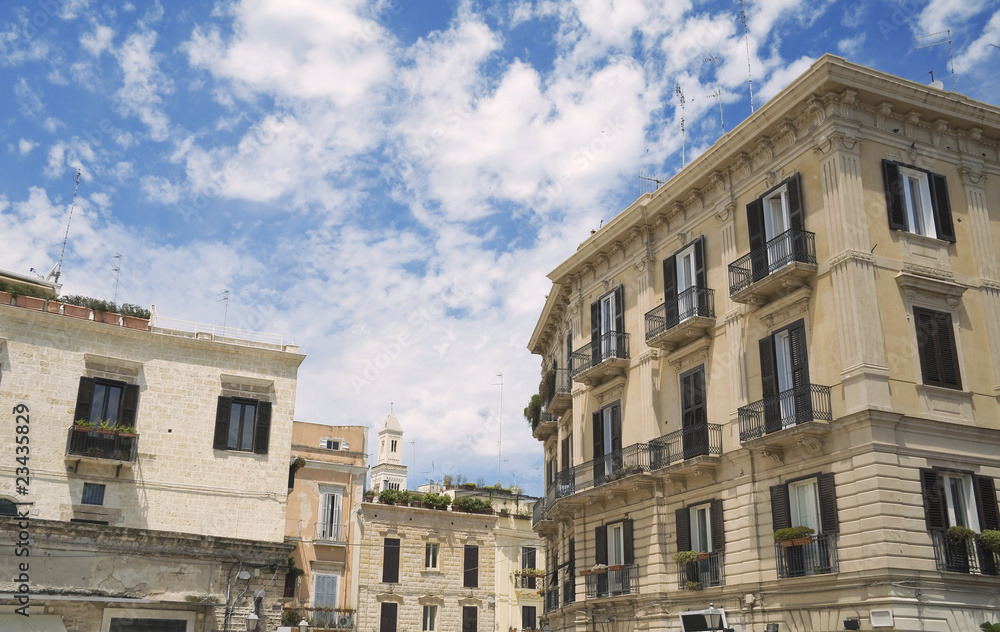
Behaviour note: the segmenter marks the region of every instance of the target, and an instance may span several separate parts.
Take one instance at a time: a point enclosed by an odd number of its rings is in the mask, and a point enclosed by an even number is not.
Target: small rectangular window
[[[425,568],[437,569],[438,565],[438,559],[439,545],[436,543],[427,543],[425,546]]]
[[[105,485],[101,484],[84,483],[82,498],[82,504],[103,506],[104,501]]]
[[[219,397],[216,420],[215,434],[213,448],[222,450],[251,451],[258,454],[266,454],[268,450],[269,434],[271,415],[271,405],[268,401],[228,397]]]
[[[929,385],[962,390],[962,385],[959,368],[956,342],[950,314],[914,307],[913,311],[916,324],[917,343],[923,383]]]
[[[901,164],[893,161],[883,160],[882,165],[889,224],[890,228],[951,242],[956,241],[946,180],[944,176],[911,166]]]
[[[383,555],[382,582],[387,583],[399,583],[400,544],[400,539],[396,538],[384,538]]]
[[[437,630],[436,625],[436,621],[437,605],[424,605],[423,607],[422,628],[423,632],[434,632]]]
[[[464,551],[464,564],[463,587],[478,588],[478,574],[479,550],[477,545],[466,545]]]

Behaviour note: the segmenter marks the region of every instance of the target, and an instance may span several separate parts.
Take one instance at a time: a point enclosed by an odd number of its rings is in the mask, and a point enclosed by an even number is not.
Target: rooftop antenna
[[[116,263],[115,267],[112,269],[116,274],[115,291],[114,289],[113,299],[112,303],[117,305],[117,294],[119,282],[121,266],[121,254],[119,253],[114,256]]]
[[[667,182],[665,180],[661,180],[649,174],[642,172],[638,172],[638,179],[641,181],[651,182],[656,185],[649,191],[641,191],[644,193],[650,193],[654,191]],[[641,185],[644,182],[640,182]]]
[[[754,104],[752,80],[751,59],[749,41],[748,28],[745,9],[745,0],[740,0],[741,8],[741,19],[744,30],[747,54],[748,70],[748,74],[750,97],[751,113],[754,113]]]
[[[716,93],[709,95],[709,96],[717,99],[719,104],[720,114],[720,122],[723,134],[725,134],[725,129],[723,113],[722,96],[721,84],[719,79],[717,59],[717,56],[714,55],[704,59],[703,63],[712,62],[714,67],[717,89]]]
[[[407,442],[411,444],[411,457],[413,460],[413,466],[415,470],[416,468],[415,445],[415,440]]]
[[[50,280],[57,284],[61,275],[61,265],[63,260],[66,247],[68,240],[68,235],[73,211],[78,192],[79,185],[81,174],[81,170],[77,168],[74,192],[67,221],[67,225],[59,260],[45,278],[46,282]]]
[[[230,292],[227,288],[217,295],[222,298],[217,299],[217,302],[223,302],[225,307],[224,314],[223,335],[225,335],[226,326],[227,322],[228,308],[229,296]]]
[[[682,168],[686,163],[686,146],[685,123],[685,106],[686,100],[678,82],[676,85],[675,92],[679,99],[681,111],[680,128],[682,136]]]
[[[503,411],[503,374],[499,372],[496,376],[500,378],[499,384],[493,384],[500,387],[500,427],[498,439],[498,481],[501,480],[502,449]]]
[[[954,62],[951,29],[946,30],[930,34],[915,37],[914,41],[942,35],[947,35],[947,39],[919,46],[915,46],[914,50],[933,47],[947,42],[949,50],[949,62],[953,83],[953,91],[957,91],[957,81],[954,68]]]

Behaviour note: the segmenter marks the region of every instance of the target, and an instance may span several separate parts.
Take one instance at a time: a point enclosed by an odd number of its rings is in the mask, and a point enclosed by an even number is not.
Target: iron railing
[[[607,484],[636,474],[647,473],[699,456],[722,454],[722,427],[717,424],[696,424],[668,434],[646,443],[638,443],[556,473],[554,481],[547,487],[545,496],[537,501],[533,508],[533,525],[543,518],[557,500],[589,489]]]
[[[544,610],[547,612],[559,608],[559,591],[558,586],[546,588],[544,596]]]
[[[92,429],[85,431],[72,427],[69,431],[67,443],[67,454],[79,456],[128,462],[134,462],[137,457],[137,448],[139,438],[138,434],[101,431]]]
[[[597,573],[593,572],[585,577],[586,593],[586,598],[595,598],[629,594],[638,594],[639,590],[638,574],[638,564],[622,564],[624,565],[608,566],[604,572]]]
[[[714,303],[714,290],[706,288],[692,287],[679,293],[676,297],[670,297],[662,304],[654,308],[645,314],[645,339],[648,340],[675,327],[686,319],[696,316],[711,318],[715,318]]]
[[[815,237],[814,233],[799,229],[789,229],[729,265],[730,295],[735,294],[792,262],[816,264]]]
[[[556,395],[567,395],[571,394],[572,388],[572,377],[570,369],[566,368],[555,369],[556,374],[555,378],[554,393]]]
[[[336,524],[324,524],[320,523],[316,524],[315,535],[315,540],[322,540],[340,542],[341,540],[341,528],[340,528],[339,519]]]
[[[830,387],[813,384],[807,384],[778,393],[738,409],[740,441],[744,442],[810,421],[832,421],[832,413]]]
[[[539,587],[538,584],[539,584],[538,577],[533,575],[520,575],[518,579],[518,587],[522,589],[528,589],[535,590]]]
[[[983,546],[978,536],[973,539],[965,541],[958,541],[948,538],[946,530],[936,530],[931,532],[936,564],[939,571],[953,572],[971,574],[996,575],[1000,574],[1000,560],[997,555]]]
[[[678,568],[678,588],[683,589],[690,587],[702,588],[724,585],[724,560],[722,552],[711,552],[701,554],[702,559],[695,560]],[[689,582],[694,583],[689,586]]]
[[[573,352],[571,359],[572,370],[570,375],[575,376],[610,359],[630,359],[629,344],[629,334],[622,332],[609,332],[600,336],[597,341],[593,341]]]
[[[777,574],[779,578],[786,578],[835,573],[839,572],[839,561],[836,543],[836,534],[815,534],[807,543],[785,546],[790,543],[775,542],[775,553],[777,564]]]

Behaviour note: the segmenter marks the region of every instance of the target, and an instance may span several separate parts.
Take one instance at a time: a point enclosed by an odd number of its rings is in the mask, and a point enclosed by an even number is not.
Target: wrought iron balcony
[[[936,530],[931,532],[936,564],[939,571],[972,574],[995,575],[1000,574],[1000,560],[997,555],[984,547],[978,537],[967,541],[956,541],[948,538],[946,530]]]
[[[574,380],[586,383],[600,383],[606,377],[617,372],[622,372],[627,367],[630,356],[629,345],[629,334],[622,332],[609,332],[572,353],[571,360],[572,369],[571,374]]]
[[[722,426],[717,424],[696,424],[668,434],[649,442],[651,469],[655,470],[673,465],[682,461],[702,456],[717,456],[722,454]]]
[[[648,345],[670,350],[692,338],[703,334],[715,324],[714,289],[691,287],[666,301],[645,314],[645,338]]]
[[[811,421],[832,421],[832,415],[830,387],[813,384],[807,384],[768,397],[738,409],[740,440],[743,443]]]
[[[639,590],[638,574],[638,565],[634,564],[611,565],[603,572],[593,572],[585,577],[586,593],[586,598],[596,598],[630,594],[638,594]]]
[[[567,368],[555,369],[554,391],[550,400],[545,406],[546,411],[559,415],[572,405],[572,379],[571,370]]]
[[[80,457],[131,463],[136,460],[139,435],[131,433],[122,433],[115,431],[105,431],[92,429],[82,430],[75,426],[70,428],[67,443],[67,454]]]
[[[678,567],[678,589],[711,587],[724,585],[724,555],[719,552],[702,553],[699,559]]]
[[[734,301],[744,302],[755,296],[761,296],[768,298],[784,287],[791,285],[800,285],[817,272],[814,233],[798,229],[789,229],[729,265],[730,296]]]
[[[563,606],[565,606],[575,602],[575,586],[576,588],[575,578],[570,574],[564,581],[562,585],[562,598]]]
[[[836,543],[836,534],[815,534],[808,543],[792,545],[788,542],[775,542],[775,554],[777,565],[777,574],[779,578],[786,578],[835,573],[839,572],[839,561]]]

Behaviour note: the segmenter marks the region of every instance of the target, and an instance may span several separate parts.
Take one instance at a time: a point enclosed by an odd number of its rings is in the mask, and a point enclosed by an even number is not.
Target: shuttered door
[[[712,548],[714,552],[723,552],[725,549],[725,531],[722,502],[721,498],[711,501],[710,510]]]
[[[379,632],[397,632],[397,604],[393,602],[384,602],[381,604],[380,623]]]
[[[475,588],[478,587],[478,566],[479,550],[477,545],[466,545],[464,551],[464,567],[463,587]]]
[[[1000,509],[998,506],[994,481],[992,478],[981,476],[974,476],[974,484],[979,511],[980,529],[985,530],[989,529],[994,530],[1000,530]]]
[[[698,289],[697,298],[697,315],[707,317],[710,315],[708,307],[708,299],[707,292],[703,291],[707,287],[707,282],[705,264],[705,237],[703,236],[695,242],[694,258],[695,260],[695,284]]]
[[[933,208],[934,219],[937,238],[952,243],[957,242],[953,224],[946,178],[938,174],[929,173],[928,177]]]
[[[268,454],[269,435],[271,416],[271,403],[264,401],[257,402],[256,423],[254,443],[254,452],[258,454]]]
[[[837,506],[836,489],[834,477],[834,473],[825,473],[817,476],[817,481],[821,526],[821,532],[825,534],[839,532],[839,520]]]
[[[595,528],[595,564],[602,564],[606,565],[608,562],[608,551],[607,530],[607,526],[599,526]]]
[[[677,552],[691,550],[690,525],[690,508],[686,507],[675,510],[675,526],[677,546]]]
[[[761,371],[762,397],[764,401],[764,432],[769,433],[782,429],[780,403],[777,397],[778,389],[773,335],[759,341],[759,351]]]
[[[397,538],[385,538],[384,542],[383,559],[383,568],[382,581],[385,583],[399,583],[400,540]]]
[[[931,531],[936,530],[941,530],[945,528],[945,515],[940,478],[937,471],[930,469],[920,469],[921,486],[925,512],[925,520],[927,529]]]
[[[601,316],[600,301],[595,301],[591,306],[591,361],[590,366],[595,366],[601,362]]]
[[[623,558],[625,564],[634,564],[634,542],[633,519],[626,519],[622,521],[623,523]]]
[[[747,212],[749,239],[751,258],[752,281],[757,281],[767,276],[769,272],[768,259],[765,246],[767,241],[765,229],[763,199],[757,199],[747,205]]]
[[[663,262],[664,288],[664,302],[665,318],[664,329],[672,327],[677,324],[679,319],[678,310],[678,300],[676,270],[676,256],[667,257]]]
[[[462,613],[462,632],[478,632],[478,608],[474,606],[463,606]]]
[[[791,527],[790,509],[787,484],[781,484],[770,487],[772,519],[772,527],[775,531],[779,529]]]
[[[897,230],[907,230],[904,204],[898,163],[882,160],[883,179],[888,216],[889,228]]]
[[[605,474],[605,462],[604,458],[605,448],[604,443],[603,420],[602,412],[599,411],[592,414],[593,446],[593,459],[594,481],[602,481]]]
[[[796,424],[812,420],[813,416],[811,404],[810,381],[808,367],[808,358],[804,322],[800,320],[788,327],[792,381],[792,385],[795,391],[794,395],[795,407],[795,416]]]

